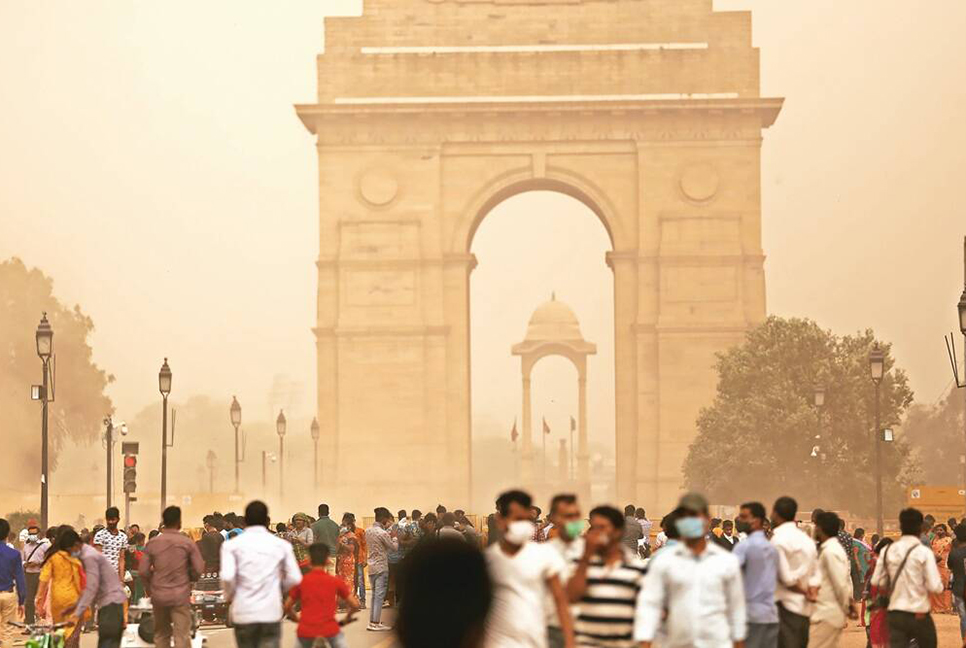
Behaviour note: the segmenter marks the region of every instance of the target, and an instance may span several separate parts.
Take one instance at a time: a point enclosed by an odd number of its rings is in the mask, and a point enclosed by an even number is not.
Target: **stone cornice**
[[[318,136],[319,145],[400,143],[425,144],[448,142],[510,142],[564,140],[715,141],[760,141],[761,129],[772,125],[780,112],[783,100],[770,98],[733,99],[509,102],[475,103],[389,103],[354,105],[332,104],[308,104],[295,106],[297,114],[307,129]]]
[[[437,326],[431,325],[427,326],[413,325],[415,326],[353,327],[319,327],[311,329],[318,339],[330,337],[347,338],[388,338],[411,337],[433,337],[448,336],[451,327],[445,325]]]

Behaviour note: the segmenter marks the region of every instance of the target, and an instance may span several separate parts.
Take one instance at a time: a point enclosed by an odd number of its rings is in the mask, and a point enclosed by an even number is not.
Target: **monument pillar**
[[[584,362],[580,368],[578,378],[578,439],[576,452],[577,456],[577,481],[581,488],[590,483],[589,449],[587,425],[587,384],[586,367]]]
[[[523,434],[521,472],[521,477],[523,484],[530,485],[534,483],[534,457],[532,437],[532,415],[531,384],[530,373],[531,367],[524,363],[523,371],[524,373],[522,382],[523,388],[522,415]]]

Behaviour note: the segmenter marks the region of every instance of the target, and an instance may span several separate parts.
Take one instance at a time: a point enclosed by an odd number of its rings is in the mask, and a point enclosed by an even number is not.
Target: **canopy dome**
[[[525,337],[525,341],[583,340],[578,319],[571,308],[567,304],[556,300],[554,293],[550,300],[537,307],[530,319]]]

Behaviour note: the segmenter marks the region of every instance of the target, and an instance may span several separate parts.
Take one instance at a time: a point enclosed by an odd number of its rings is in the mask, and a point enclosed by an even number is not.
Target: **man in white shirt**
[[[820,585],[810,621],[808,648],[835,648],[852,612],[852,588],[850,562],[838,538],[840,518],[834,512],[821,512],[816,519],[815,539],[820,543],[818,564],[820,579]]]
[[[571,614],[560,577],[564,569],[563,560],[556,551],[545,545],[532,542],[536,528],[531,515],[532,497],[521,491],[509,491],[498,497],[496,522],[502,532],[500,540],[488,548],[485,553],[493,589],[493,600],[487,624],[487,635],[485,644],[486,648],[547,648],[548,642],[544,602],[549,593],[553,600],[564,638],[564,648],[575,648]]]
[[[789,497],[782,497],[775,501],[772,514],[773,536],[771,542],[777,550],[779,559],[777,584],[775,596],[779,613],[779,629],[778,648],[807,648],[811,614],[820,579],[817,567],[817,550],[814,542],[808,535],[798,528],[795,519],[797,512],[797,502]]]
[[[40,572],[43,565],[45,555],[51,544],[46,538],[41,535],[39,526],[35,520],[30,519],[26,529],[27,537],[21,550],[21,554],[26,577],[27,586],[25,612],[25,622],[30,625],[35,622],[35,599],[39,584]]]
[[[645,509],[641,508],[638,508],[635,515],[642,529],[642,537],[639,541],[639,547],[649,546],[650,542],[650,535],[653,525],[652,521],[647,518]]]
[[[123,583],[124,579],[126,551],[128,547],[128,536],[118,528],[120,517],[119,508],[111,507],[106,510],[105,515],[106,528],[102,529],[96,533],[93,539],[93,543],[108,559],[118,574],[119,580]]]
[[[384,632],[390,631],[391,627],[382,623],[381,618],[384,603],[388,592],[389,570],[389,555],[399,550],[398,529],[391,534],[387,531],[393,526],[393,519],[389,510],[384,507],[374,508],[375,520],[372,526],[366,530],[365,537],[367,549],[367,563],[371,590],[370,611],[370,621],[367,627],[368,631]]]
[[[569,494],[559,494],[552,498],[548,518],[556,531],[553,538],[548,541],[547,546],[557,552],[564,562],[564,569],[560,575],[561,584],[565,589],[576,568],[576,563],[584,555],[584,540],[581,536],[585,527],[579,504],[575,495]],[[563,648],[564,639],[556,609],[552,597],[547,598],[546,609],[549,648]],[[571,610],[573,618],[575,618],[575,609],[572,605]]]
[[[267,528],[269,521],[267,506],[263,502],[253,501],[245,509],[246,532],[221,545],[220,576],[226,596],[231,602],[230,612],[238,648],[278,648],[283,614],[283,598],[290,590],[301,582],[302,576],[290,543],[270,533]]]
[[[707,500],[696,492],[683,496],[679,505],[680,516],[674,522],[682,542],[665,548],[651,561],[638,599],[634,635],[642,648],[650,648],[658,634],[663,617],[665,635],[660,638],[660,648],[742,648],[746,635],[746,612],[741,572],[737,558],[708,540],[709,517]]]
[[[907,646],[912,639],[916,640],[919,648],[935,648],[937,644],[936,628],[930,614],[929,594],[941,594],[945,587],[940,577],[933,552],[921,543],[920,534],[923,527],[923,514],[912,507],[900,512],[899,519],[902,536],[885,550],[877,561],[871,584],[887,591],[891,589],[887,617],[891,646]]]

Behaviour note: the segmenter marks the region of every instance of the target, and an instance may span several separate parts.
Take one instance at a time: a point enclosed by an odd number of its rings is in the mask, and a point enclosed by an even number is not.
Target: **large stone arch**
[[[672,503],[682,487],[680,468],[694,433],[695,414],[714,396],[713,355],[731,345],[766,315],[760,205],[760,148],[762,133],[777,117],[782,101],[759,96],[757,50],[751,45],[749,13],[713,11],[711,0],[365,0],[362,17],[326,19],[326,52],[320,56],[318,102],[296,107],[301,120],[317,138],[320,192],[320,238],[317,337],[319,421],[322,429],[323,475],[365,504],[439,500],[469,505],[470,453],[469,275],[476,262],[468,250],[476,226],[494,204],[519,191],[543,187],[571,194],[592,208],[610,233],[614,249],[606,259],[614,271],[618,498],[662,510]],[[414,474],[414,463],[434,467]],[[376,451],[381,470],[371,470]],[[407,501],[397,501],[403,483]]]
[[[579,201],[595,214],[607,232],[613,249],[625,249],[632,246],[632,241],[627,240],[614,206],[603,191],[587,179],[566,169],[548,170],[543,177],[535,177],[532,167],[520,167],[480,183],[480,188],[473,193],[459,217],[450,246],[454,253],[464,252],[469,254],[473,238],[479,226],[496,206],[516,195],[530,191],[551,191],[567,195]]]

